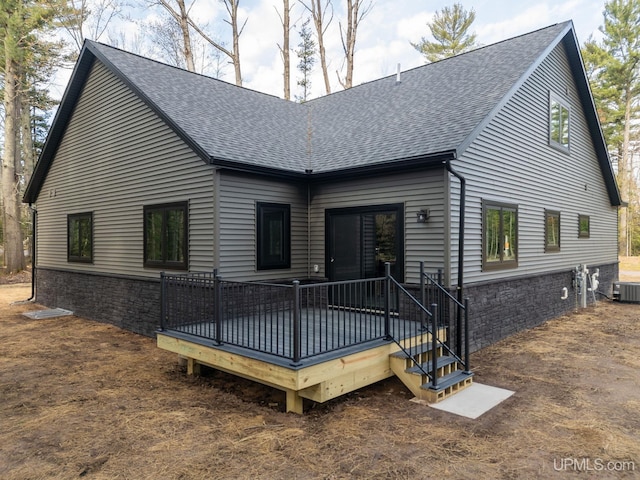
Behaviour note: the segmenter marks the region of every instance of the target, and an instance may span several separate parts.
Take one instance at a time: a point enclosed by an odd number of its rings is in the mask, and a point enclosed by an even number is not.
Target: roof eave
[[[283,179],[298,180],[305,179],[309,176],[307,172],[291,170],[287,170],[276,168],[250,164],[217,157],[211,157],[210,162],[213,166],[222,169],[231,170],[236,172],[258,174]]]
[[[588,126],[605,183],[608,193],[611,205],[619,207],[625,205],[618,186],[610,159],[609,154],[597,113],[597,111],[588,80],[575,32],[572,28],[568,33],[572,34],[570,39],[567,34],[563,39],[565,47],[570,61],[570,67],[574,76]]]
[[[485,128],[488,124],[506,104],[547,57],[560,43],[564,43],[569,57],[571,69],[576,82],[589,128],[610,200],[612,206],[623,206],[621,195],[613,171],[608,152],[597,115],[595,105],[588,82],[572,21],[568,21],[566,26],[547,47],[530,67],[524,73],[501,100],[464,140],[457,149],[461,155],[471,144]]]
[[[206,163],[211,163],[211,159],[209,153],[199,144],[195,141],[168,115],[153,101],[133,82],[125,75],[105,56],[100,51],[92,42],[86,42],[86,46],[95,56],[99,60],[142,101],[155,113]]]
[[[102,63],[119,79],[129,88],[150,108],[206,163],[212,163],[210,155],[152,101],[111,62],[107,59],[91,41],[85,40],[83,47],[53,121],[42,151],[36,164],[34,171],[25,191],[22,201],[31,204],[36,202],[56,152],[69,122],[71,116],[94,61],[97,59]]]
[[[456,150],[446,150],[444,151],[403,158],[398,159],[377,164],[369,164],[336,170],[317,172],[310,172],[309,177],[312,181],[322,181],[338,179],[351,179],[355,177],[360,178],[364,176],[372,176],[387,173],[407,172],[428,167],[435,167],[441,165],[447,161],[453,160],[457,158],[457,154]]]
[[[53,120],[44,145],[25,191],[22,201],[30,204],[34,203],[37,199],[58,147],[67,127],[69,119],[74,109],[95,58],[84,46],[80,54]]]

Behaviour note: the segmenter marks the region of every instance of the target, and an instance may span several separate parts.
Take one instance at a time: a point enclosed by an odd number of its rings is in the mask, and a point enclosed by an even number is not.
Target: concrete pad
[[[32,319],[45,319],[73,315],[74,312],[60,308],[52,309],[26,312],[22,315]]]
[[[451,413],[473,419],[477,418],[514,394],[513,391],[476,383],[460,391],[448,398],[438,403],[429,404],[430,407]]]

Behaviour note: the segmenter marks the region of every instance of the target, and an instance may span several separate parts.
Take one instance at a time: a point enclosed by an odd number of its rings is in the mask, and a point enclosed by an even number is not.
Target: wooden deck
[[[182,326],[178,329],[159,331],[157,335],[157,347],[176,353],[187,360],[189,374],[198,373],[199,365],[204,365],[286,391],[286,411],[302,413],[304,398],[317,402],[323,402],[395,375],[390,366],[390,355],[400,350],[397,343],[384,339],[384,332],[381,328],[381,315],[371,311],[367,321],[360,315],[350,315],[348,311],[342,310],[329,317],[322,311],[306,312],[305,318],[310,320],[301,323],[301,361],[295,365],[292,361],[292,331],[286,330],[270,335],[269,328],[275,325],[284,325],[281,321],[271,323],[263,319],[257,327],[247,319],[237,318],[222,327],[228,342],[217,346],[210,338],[215,325],[209,322],[204,322]],[[430,333],[407,336],[403,341],[413,345],[430,342]],[[406,324],[406,332],[416,331],[416,322],[405,322],[396,318],[394,322],[395,326]],[[311,344],[307,338],[315,338]]]
[[[347,309],[327,309],[309,308],[302,309],[299,334],[300,342],[300,364],[309,364],[313,357],[352,346],[384,338],[384,316],[376,311],[351,311]],[[281,357],[287,361],[294,358],[294,347],[291,312],[284,310],[262,316],[258,319],[251,317],[237,317],[223,321],[221,331],[222,344],[241,347],[276,357]],[[216,326],[214,322],[208,321],[184,325],[171,329],[171,331],[206,339],[215,339]],[[408,331],[415,328],[415,322],[400,322],[394,317],[394,327],[402,331]],[[272,358],[271,361],[278,363],[278,358]]]

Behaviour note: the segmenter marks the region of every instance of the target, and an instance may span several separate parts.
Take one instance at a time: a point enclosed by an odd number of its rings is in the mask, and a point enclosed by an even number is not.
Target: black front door
[[[327,210],[327,240],[327,273],[330,281],[337,281],[380,277],[384,275],[384,263],[390,262],[392,275],[399,281],[403,280],[404,265],[403,256],[403,204],[388,205]]]

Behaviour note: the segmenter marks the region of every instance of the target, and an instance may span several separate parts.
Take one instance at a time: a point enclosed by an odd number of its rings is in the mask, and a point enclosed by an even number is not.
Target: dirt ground
[[[512,397],[474,421],[409,401],[411,394],[395,377],[322,405],[312,405],[304,416],[283,413],[285,396],[278,391],[208,370],[201,378],[188,377],[174,355],[157,349],[153,339],[73,316],[32,321],[20,313],[43,308],[32,303],[8,305],[30,296],[29,284],[0,285],[0,478],[5,479],[276,479],[427,479],[640,478],[640,306],[604,301],[580,313],[567,315],[472,354],[474,381],[515,391]]]

